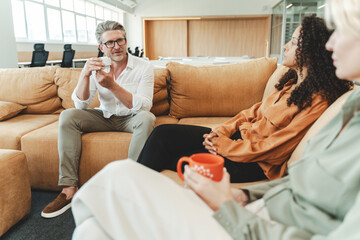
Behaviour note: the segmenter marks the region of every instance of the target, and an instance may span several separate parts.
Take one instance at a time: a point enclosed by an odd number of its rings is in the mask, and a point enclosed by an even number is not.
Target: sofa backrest
[[[212,66],[204,66],[196,67],[174,63],[170,63],[167,69],[154,69],[155,76],[153,106],[151,110],[155,115],[166,115],[170,112],[174,117],[179,118],[191,116],[231,116],[261,100],[268,80],[276,68],[277,59],[262,58],[240,63]],[[74,104],[71,99],[71,95],[78,81],[82,69],[53,67],[48,66],[37,68],[11,69],[0,69],[0,101],[12,102],[27,106],[25,113],[53,113],[61,109],[73,108]],[[170,88],[172,107],[169,106],[168,87],[167,81],[170,73],[172,77]],[[100,105],[97,95],[90,107],[96,107]]]
[[[297,161],[301,158],[302,154],[303,151],[308,141],[322,128],[341,110],[341,108],[353,90],[351,90],[344,94],[340,97],[328,107],[322,115],[318,118],[305,135],[300,142],[293,152],[291,156],[288,161],[288,165],[289,165]]]
[[[62,102],[62,106],[64,109],[73,108],[75,107],[74,103],[71,98],[72,93],[76,86],[82,70],[81,68],[57,68],[54,77],[54,81],[58,88],[58,96],[61,98]],[[97,94],[90,106],[90,108],[92,108],[100,106],[100,103],[98,99]]]
[[[20,69],[0,69],[0,101],[5,101],[17,103],[28,107],[23,111],[26,113],[53,113],[61,107],[61,103],[60,99],[57,95],[57,87],[54,83],[54,75],[57,67],[52,67],[47,67],[24,68]]]
[[[75,88],[79,78],[82,69],[72,68],[57,68],[55,74],[54,81],[58,88],[58,95],[62,101],[62,106],[64,109],[75,108],[74,103],[71,98],[72,93]],[[166,80],[169,75],[168,69],[154,69],[154,89],[153,106],[151,110],[155,115],[164,115],[168,114],[169,110],[168,96],[167,89],[167,84]],[[97,94],[89,108],[99,107],[100,103]]]
[[[153,106],[151,112],[155,114],[156,116],[161,115],[167,115],[169,112],[170,105],[169,107],[168,88],[167,81],[169,78],[169,73],[168,69],[154,69],[154,87]]]
[[[248,108],[257,102],[261,101],[264,93],[264,90],[269,78],[277,67],[277,58],[260,58],[244,62],[222,65],[193,66],[172,62],[167,64],[170,74],[170,96],[171,100],[170,109],[170,115],[177,118],[204,116],[233,116],[242,110]]]
[[[275,86],[281,78],[289,69],[289,68],[282,65],[278,65],[277,69],[276,69],[267,82],[262,99],[263,102],[270,94],[271,94],[276,91]]]

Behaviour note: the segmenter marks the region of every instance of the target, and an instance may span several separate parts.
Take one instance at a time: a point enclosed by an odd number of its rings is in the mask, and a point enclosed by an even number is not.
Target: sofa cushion
[[[248,108],[257,102],[261,101],[267,81],[277,66],[277,58],[260,58],[244,62],[224,65],[193,66],[172,62],[167,64],[170,74],[170,95],[171,99],[170,110],[170,114],[177,118],[201,116],[233,116],[242,110]]]
[[[194,117],[190,118],[183,118],[179,120],[178,124],[191,125],[201,126],[210,128],[214,128],[220,125],[230,119],[232,118],[230,117]]]
[[[60,190],[61,188],[57,186],[59,173],[59,161],[57,145],[58,133],[58,121],[55,122],[31,132],[25,135],[21,138],[21,142],[22,150],[27,157],[28,164],[30,175],[30,181],[32,188],[48,190]]]
[[[268,97],[271,94],[276,91],[275,86],[286,72],[290,69],[289,68],[283,65],[279,65],[275,71],[273,73],[269,79],[266,85],[262,99],[262,101]]]
[[[21,142],[22,150],[25,154],[27,158],[30,175],[31,188],[47,190],[61,190],[58,186],[59,160],[57,147],[58,131],[58,121],[44,127],[28,133],[21,138]],[[129,144],[131,139],[131,133],[117,132],[95,132],[82,135],[82,150],[79,169],[79,178],[80,184],[84,184],[89,179],[106,165],[112,161],[127,158]]]
[[[0,69],[0,101],[7,101],[16,103],[27,106],[27,109],[23,112],[30,113],[52,113],[61,107],[61,103],[60,98],[57,97],[57,87],[54,83],[54,76],[55,72],[58,67],[41,67],[37,68],[7,69]]]
[[[168,88],[167,90],[167,80],[169,77],[169,73],[168,69],[154,69],[154,86],[153,105],[151,111],[154,115],[158,116],[159,115],[165,115],[169,113]]]
[[[29,174],[25,154],[19,151],[0,149],[0,193],[0,237],[11,227],[18,222],[30,212],[31,202],[31,190],[29,180]]]
[[[0,125],[0,149],[9,149],[20,150],[21,148],[20,141],[23,136],[28,133],[32,131],[40,128],[58,120],[59,115],[55,114],[48,114],[44,115],[36,114],[21,114],[5,121],[2,121]]]
[[[58,121],[55,122],[24,135],[21,139],[22,150],[27,157],[28,164],[30,175],[30,181],[32,188],[48,190],[60,190],[61,188],[57,186],[59,173],[59,160],[57,147],[58,131]]]
[[[82,136],[82,148],[83,150],[81,156],[79,170],[79,184],[82,185],[105,166],[112,161],[126,159],[128,158],[128,150],[132,135],[131,133],[121,132],[99,132],[97,133],[87,133]]]
[[[171,117],[167,115],[159,115],[161,116],[156,116],[156,120],[155,127],[162,124],[176,124],[180,121],[178,119]]]
[[[16,115],[26,108],[27,107],[16,103],[7,102],[3,101],[0,101],[0,121],[2,121],[10,118]]]
[[[58,87],[58,95],[61,99],[62,101],[61,103],[63,108],[67,109],[70,108],[74,108],[75,106],[73,101],[71,98],[71,96],[78,82],[82,69],[80,68],[57,68],[55,73],[54,80],[55,83]],[[97,93],[96,92],[96,96],[95,96],[93,101],[90,106],[90,108],[92,108],[100,106],[100,104]]]
[[[21,139],[21,143],[22,151],[26,154],[30,173],[30,180],[32,188],[47,190],[61,190],[58,186],[59,161],[57,145],[58,133],[58,121],[57,121],[24,135]],[[87,180],[100,170],[108,163],[112,161],[127,158],[129,144],[132,136],[130,133],[118,132],[98,132],[96,133],[87,133],[82,136],[82,152],[80,161],[79,178],[81,184],[85,183]],[[166,123],[171,123],[175,124],[179,120],[166,116],[159,116],[157,119],[157,124]]]
[[[301,158],[302,154],[303,151],[308,141],[322,128],[340,111],[342,106],[346,101],[347,97],[348,98],[352,91],[348,91],[348,92],[344,94],[340,97],[326,109],[324,113],[318,118],[305,135],[300,142],[293,152],[289,159],[287,164],[289,165],[297,161]]]

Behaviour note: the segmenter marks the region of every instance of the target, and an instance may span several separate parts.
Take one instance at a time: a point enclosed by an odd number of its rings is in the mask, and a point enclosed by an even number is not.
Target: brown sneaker
[[[58,216],[62,214],[71,207],[71,200],[73,199],[66,200],[66,194],[62,193],[60,193],[55,200],[47,205],[41,213],[41,216],[45,218],[53,218]]]

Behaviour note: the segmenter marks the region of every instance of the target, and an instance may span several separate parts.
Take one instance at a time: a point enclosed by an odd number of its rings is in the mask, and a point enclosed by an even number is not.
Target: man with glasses
[[[41,214],[42,217],[51,218],[58,216],[70,208],[71,200],[78,188],[78,169],[81,151],[81,137],[83,133],[94,132],[117,131],[131,132],[132,136],[128,153],[129,158],[136,160],[147,138],[153,129],[155,122],[155,117],[150,111],[152,104],[154,80],[154,74],[150,63],[127,53],[127,42],[125,28],[116,21],[106,21],[98,25],[95,33],[99,44],[99,48],[111,61],[110,71],[105,71],[105,66],[101,58],[92,58],[87,61],[82,71],[77,85],[72,95],[76,108],[63,111],[59,119],[59,127],[58,148],[60,161],[59,166],[59,185],[64,188],[56,199],[45,207]],[[97,90],[100,103],[100,107],[94,109],[88,108],[94,97]]]

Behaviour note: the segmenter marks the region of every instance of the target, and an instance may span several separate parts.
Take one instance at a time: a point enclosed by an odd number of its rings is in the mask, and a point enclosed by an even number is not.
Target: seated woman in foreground
[[[138,162],[157,171],[161,171],[165,169],[176,170],[177,161],[183,156],[189,156],[195,153],[208,152],[221,155],[225,158],[225,166],[231,177],[231,182],[246,182],[267,179],[276,179],[285,175],[289,157],[314,121],[321,115],[328,106],[344,93],[350,89],[352,83],[339,80],[335,74],[335,69],[332,64],[331,53],[325,50],[325,44],[330,35],[323,20],[313,16],[305,18],[302,23],[295,31],[291,39],[284,47],[283,64],[291,69],[283,76],[275,87],[276,91],[264,100],[241,112],[233,118],[215,129],[197,126],[175,124],[171,125],[161,125],[154,129],[138,158]]]
[[[221,182],[214,182],[185,167],[185,182],[190,189],[182,188],[164,176],[130,160],[113,162],[97,174],[80,189],[75,196],[72,209],[77,226],[72,239],[223,239],[260,239],[264,240],[321,239],[360,239],[360,203],[360,89],[356,89],[350,95],[339,113],[309,141],[300,161],[290,166],[288,177],[242,189],[230,189],[229,175],[226,171]],[[360,85],[360,0],[329,0],[326,9],[327,15],[332,14],[336,29],[326,46],[332,53],[337,76],[342,79],[349,79]]]

